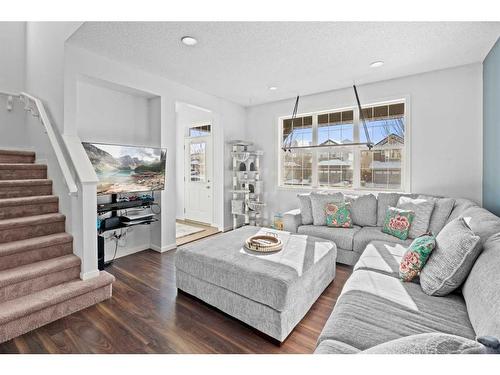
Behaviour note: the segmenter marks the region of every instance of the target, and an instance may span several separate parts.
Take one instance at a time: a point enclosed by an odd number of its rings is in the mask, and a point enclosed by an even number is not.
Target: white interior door
[[[213,169],[212,144],[212,136],[204,136],[202,137],[185,138],[185,159],[186,163],[185,168],[185,219],[210,224],[213,222],[213,185],[212,181]]]

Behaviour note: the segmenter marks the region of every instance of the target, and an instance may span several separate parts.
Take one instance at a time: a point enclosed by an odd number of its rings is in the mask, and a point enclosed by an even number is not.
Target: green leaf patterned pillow
[[[414,212],[410,210],[406,210],[400,209],[393,207],[388,207],[387,209],[383,227],[382,232],[389,234],[398,238],[402,240],[406,240],[408,238],[409,230],[415,216]]]
[[[402,281],[409,282],[416,278],[420,273],[436,245],[436,239],[432,234],[428,233],[416,238],[411,244],[403,256],[399,268],[399,276]]]
[[[341,228],[352,228],[351,207],[351,203],[349,202],[342,203],[336,202],[331,202],[326,204],[325,208],[325,212],[326,222],[327,226]]]

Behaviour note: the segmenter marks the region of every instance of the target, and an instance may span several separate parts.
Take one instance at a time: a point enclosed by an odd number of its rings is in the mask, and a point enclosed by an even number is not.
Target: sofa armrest
[[[283,218],[284,230],[293,233],[297,233],[298,227],[302,225],[302,219],[300,209],[296,209],[287,212],[283,214]]]

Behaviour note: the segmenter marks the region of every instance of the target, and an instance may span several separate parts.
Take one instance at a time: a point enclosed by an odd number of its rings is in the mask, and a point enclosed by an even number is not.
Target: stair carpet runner
[[[57,196],[52,195],[52,181],[47,178],[47,169],[45,165],[35,164],[35,153],[22,151],[0,151],[0,343],[16,337],[58,319],[95,304],[111,297],[113,276],[105,272],[100,272],[99,276],[88,280],[80,280],[80,259],[73,254],[73,237],[65,231],[65,216],[59,213]]]

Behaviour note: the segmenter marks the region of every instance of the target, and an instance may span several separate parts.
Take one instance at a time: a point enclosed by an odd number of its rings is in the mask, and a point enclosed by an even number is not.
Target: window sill
[[[348,195],[351,194],[355,195],[368,194],[373,194],[376,196],[380,193],[394,193],[407,194],[411,193],[410,191],[398,190],[380,189],[376,190],[368,189],[360,189],[326,188],[318,187],[296,186],[286,186],[278,185],[277,188],[278,191],[294,191],[298,193],[305,193],[325,191],[337,192],[341,192]]]

